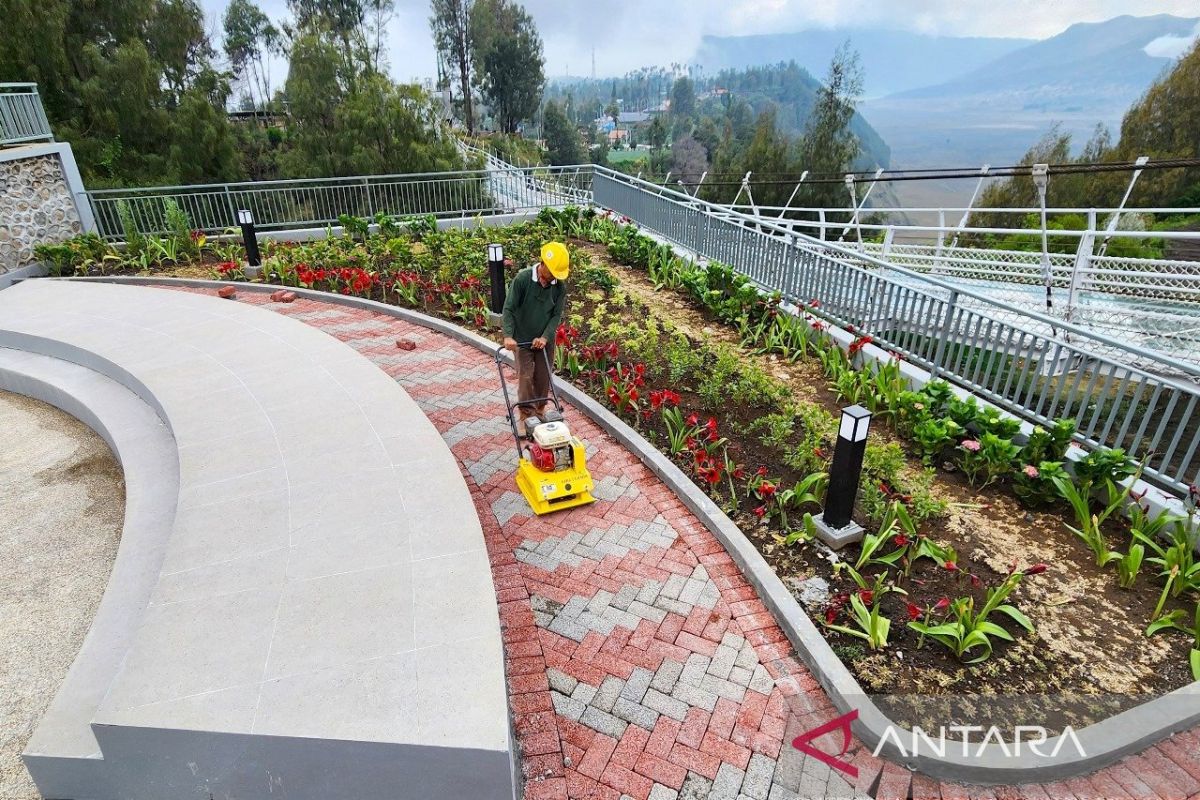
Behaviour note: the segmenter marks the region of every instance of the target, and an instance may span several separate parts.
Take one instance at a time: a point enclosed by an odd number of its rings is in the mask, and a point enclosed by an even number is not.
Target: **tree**
[[[384,71],[384,40],[387,25],[394,13],[394,0],[286,0],[295,22],[292,26],[285,26],[285,32],[293,44],[304,36],[317,36],[333,46],[342,63],[342,72],[353,82],[366,75]]]
[[[234,78],[245,83],[248,88],[253,108],[266,108],[270,98],[271,86],[269,64],[269,54],[278,51],[280,44],[280,33],[261,10],[249,0],[231,0],[223,19],[224,37],[224,50],[232,68]],[[254,99],[254,92],[258,91],[258,100]]]
[[[696,112],[696,99],[694,85],[691,79],[685,76],[677,79],[672,87],[671,96],[671,114],[678,119],[690,119]]]
[[[849,170],[860,149],[860,141],[849,128],[855,113],[855,105],[862,91],[862,72],[858,55],[846,42],[835,52],[824,84],[817,93],[815,105],[806,123],[800,149],[800,166],[814,173],[840,174]],[[839,185],[811,183],[801,188],[805,205],[830,207],[845,205],[845,190]]]
[[[620,108],[617,102],[613,99],[604,110],[605,115],[612,119],[614,124],[614,128],[619,127],[620,113]]]
[[[659,150],[665,145],[668,136],[668,132],[666,124],[663,120],[662,116],[655,116],[648,128],[647,134],[647,138],[654,149]]]
[[[515,133],[521,121],[535,114],[541,103],[545,80],[542,42],[532,18],[521,6],[506,0],[476,0],[471,9],[471,31],[477,75],[485,99],[491,108],[492,115],[503,132]]]
[[[90,0],[86,4],[64,0],[0,0],[0,11],[6,24],[0,31],[0,73],[7,80],[37,81],[56,138],[70,142],[84,178],[91,186],[178,182],[182,168],[193,169],[174,154],[185,152],[193,135],[171,120],[184,109],[192,122],[205,126],[198,132],[201,144],[214,144],[210,154],[202,155],[194,172],[207,180],[235,178],[241,173],[236,156],[226,164],[212,161],[230,156],[218,143],[230,134],[223,107],[229,96],[227,81],[212,67],[213,52],[205,31],[202,12],[194,0]],[[198,108],[203,101],[212,105],[211,113]]]
[[[436,49],[445,62],[458,70],[460,90],[463,98],[464,120],[469,134],[474,134],[474,114],[471,81],[473,50],[470,21],[473,4],[472,0],[431,0],[432,15],[429,19]]]
[[[577,130],[566,117],[562,109],[555,103],[551,102],[546,105],[544,116],[545,137],[549,160],[551,165],[575,165],[586,162],[583,150],[583,145]]]
[[[689,134],[681,137],[675,141],[671,150],[671,168],[672,174],[685,184],[695,184],[708,169],[708,159],[703,145]]]

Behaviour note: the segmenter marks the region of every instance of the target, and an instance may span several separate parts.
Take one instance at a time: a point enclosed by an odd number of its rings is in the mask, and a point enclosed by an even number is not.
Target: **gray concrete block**
[[[742,793],[756,800],[766,800],[776,765],[775,761],[767,756],[760,753],[753,753],[749,761],[741,789]]]
[[[575,689],[578,683],[577,679],[555,668],[548,668],[547,675],[551,689],[555,690],[569,696]]]
[[[659,692],[669,694],[674,687],[679,677],[683,670],[683,664],[670,659],[665,659],[656,672],[651,682],[650,686]]]
[[[557,691],[552,691],[551,696],[554,707],[556,713],[574,720],[578,721],[588,706],[584,703],[572,697],[563,694]]]
[[[683,722],[690,707],[685,703],[659,691],[651,688],[646,693],[642,701],[643,705],[659,713]]]
[[[659,716],[658,712],[639,703],[634,702],[622,697],[618,697],[614,704],[613,714],[619,718],[637,725],[647,730],[653,730]]]
[[[627,726],[627,722],[601,710],[593,706],[588,706],[579,719],[580,723],[592,729],[618,739],[622,736]]]
[[[607,676],[604,680],[590,703],[605,712],[611,712],[615,701],[619,697],[625,683],[618,678],[611,676]]]
[[[745,772],[728,763],[722,763],[714,780],[709,800],[735,800],[740,791]]]
[[[641,702],[655,674],[644,668],[639,667],[634,669],[621,691],[620,696],[636,703]]]

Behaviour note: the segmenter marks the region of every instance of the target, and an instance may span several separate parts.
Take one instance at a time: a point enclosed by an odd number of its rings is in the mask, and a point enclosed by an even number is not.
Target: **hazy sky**
[[[1142,16],[1163,13],[1186,17],[1200,14],[1198,0],[524,0],[524,6],[533,16],[544,41],[548,75],[590,75],[593,46],[598,76],[620,75],[636,67],[688,61],[703,35],[737,35],[791,32],[812,28],[887,26],[940,35],[1044,38],[1057,34],[1075,22],[1099,21],[1123,14]],[[390,27],[389,50],[393,77],[402,80],[432,76],[437,68],[428,25],[429,5],[425,0],[396,0],[396,15]],[[220,19],[228,0],[200,0],[216,42],[220,35]],[[257,0],[264,11],[276,21],[286,15],[286,0]],[[1182,50],[1185,43],[1167,42],[1162,47]],[[274,70],[274,81],[283,81],[283,67]]]

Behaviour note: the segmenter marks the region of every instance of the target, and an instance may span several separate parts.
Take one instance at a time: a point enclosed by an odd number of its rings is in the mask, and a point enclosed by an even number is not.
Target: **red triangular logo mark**
[[[808,755],[812,756],[833,769],[845,773],[853,778],[858,778],[858,768],[828,753],[822,751],[809,744],[814,740],[832,731],[840,729],[843,735],[842,747],[839,756],[845,755],[849,748],[852,736],[851,729],[852,722],[858,718],[858,710],[855,709],[847,713],[798,736],[792,742],[793,747]]]

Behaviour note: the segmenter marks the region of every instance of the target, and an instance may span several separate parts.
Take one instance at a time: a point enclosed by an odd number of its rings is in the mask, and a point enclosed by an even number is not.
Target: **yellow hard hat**
[[[555,241],[544,244],[540,250],[541,260],[556,280],[565,280],[569,275],[570,258],[567,248],[563,243]]]

